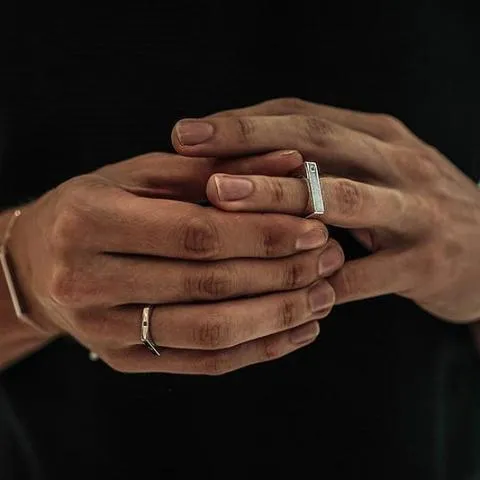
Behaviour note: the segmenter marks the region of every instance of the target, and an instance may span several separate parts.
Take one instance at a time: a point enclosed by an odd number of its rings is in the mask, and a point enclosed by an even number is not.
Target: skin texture
[[[31,315],[43,332],[34,331],[15,319],[4,284],[0,284],[1,336],[0,365],[5,365],[60,335],[69,334],[100,355],[112,367],[123,372],[150,371],[207,374],[220,374],[254,363],[275,359],[310,343],[318,333],[318,319],[326,317],[332,305],[392,293],[403,295],[444,321],[472,324],[480,318],[480,241],[480,194],[473,183],[439,152],[415,136],[404,124],[389,116],[356,112],[290,99],[278,99],[242,109],[218,113],[204,119],[188,120],[189,132],[182,121],[172,132],[173,145],[182,156],[154,153],[110,165],[88,175],[72,179],[26,207],[12,234],[10,249],[15,271]],[[324,223],[346,228],[373,253],[369,256],[345,263],[339,244],[327,239],[327,231],[321,222],[299,218],[309,211],[305,182],[288,176],[304,159],[317,162],[322,173],[322,185],[327,207]],[[152,337],[164,349],[157,359],[139,343],[140,308],[147,303],[157,304],[152,320]],[[0,233],[4,230],[10,211],[0,216]],[[208,199],[212,205],[208,208],[193,204]],[[198,127],[200,120],[209,122],[206,131]],[[303,233],[306,240],[300,250],[298,242]]]
[[[329,313],[335,301],[334,291],[327,280],[344,262],[343,252],[337,242],[328,239],[328,232],[323,223],[281,213],[262,214],[269,197],[259,199],[262,208],[236,213],[195,203],[206,200],[207,180],[216,172],[268,175],[283,175],[302,163],[299,152],[276,151],[269,154],[222,162],[209,158],[188,158],[173,154],[152,153],[105,167],[93,173],[71,179],[25,207],[12,232],[9,247],[13,267],[30,316],[44,333],[36,333],[38,347],[55,336],[69,334],[95,352],[114,369],[124,372],[164,372],[214,375],[283,356],[312,342],[319,333],[318,321]],[[2,340],[0,363],[6,364],[32,348],[32,342],[22,341],[27,331],[10,313],[4,321],[12,333]],[[141,309],[148,304],[155,304],[151,324],[152,337],[163,351],[160,357],[155,357],[140,342]]]
[[[329,280],[335,291],[337,304],[392,293],[409,298],[421,307],[441,319],[458,323],[472,323],[480,318],[480,193],[475,184],[438,151],[418,138],[401,121],[389,116],[357,112],[305,102],[297,99],[278,99],[242,109],[229,111],[198,120],[186,119],[177,124],[172,134],[172,142],[180,154],[222,157],[253,155],[279,149],[296,149],[307,160],[316,162],[325,177],[322,181],[327,211],[323,218],[325,223],[349,229],[373,253],[367,257],[349,262]],[[300,215],[305,212],[307,196],[301,179],[254,177],[246,180],[252,182],[251,195],[238,200],[238,181],[236,187],[237,201],[223,200],[230,177],[215,174],[208,186],[209,199],[217,207],[228,211],[247,212],[267,192],[273,202],[261,206],[270,212],[280,211]],[[201,129],[200,123],[207,123],[208,127]]]

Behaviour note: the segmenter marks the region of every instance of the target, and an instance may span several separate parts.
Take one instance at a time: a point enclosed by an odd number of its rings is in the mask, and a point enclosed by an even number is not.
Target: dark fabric
[[[2,389],[0,388],[0,468],[2,477],[20,479],[25,479],[29,478],[38,479],[38,475],[40,470],[34,453],[25,432]]]
[[[473,2],[415,1],[313,2],[176,2],[136,2],[88,5],[83,2],[66,2],[54,8],[43,2],[3,2],[0,8],[1,52],[0,201],[3,208],[36,197],[64,180],[103,165],[151,151],[171,151],[169,133],[174,121],[287,95],[355,109],[392,113],[404,121],[420,136],[438,147],[472,178],[479,177],[478,78],[479,31]],[[126,375],[114,372],[101,362],[91,363],[86,350],[72,340],[61,340],[5,371],[0,378],[11,409],[0,409],[0,479],[26,479],[33,468],[44,479],[104,479],[217,477],[234,478],[292,475],[296,478],[369,479],[473,480],[480,478],[480,364],[467,328],[439,322],[406,300],[390,296],[338,307],[322,324],[322,335],[312,346],[281,360],[215,378],[166,375]],[[346,234],[335,232],[351,258],[365,254]]]

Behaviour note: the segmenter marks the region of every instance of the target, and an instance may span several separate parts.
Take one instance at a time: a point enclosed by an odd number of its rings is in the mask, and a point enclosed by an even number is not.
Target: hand
[[[221,113],[204,119],[179,122],[171,136],[177,152],[191,156],[203,155],[214,156],[250,155],[285,148],[297,149],[307,160],[316,161],[324,176],[322,183],[327,211],[323,218],[326,223],[350,229],[355,236],[374,253],[367,257],[347,262],[343,268],[329,280],[335,290],[337,303],[395,293],[411,299],[424,309],[443,319],[455,322],[472,322],[480,317],[480,194],[475,184],[435,149],[419,139],[398,120],[389,116],[361,113],[289,99],[266,102],[253,107]],[[268,178],[252,177],[252,194],[232,202],[222,200],[214,189],[210,189],[210,200],[221,209],[235,211],[248,211],[253,205],[261,209],[257,192],[268,192],[278,201],[270,202],[270,210],[302,215],[307,201],[305,186],[301,180],[286,178]],[[214,177],[222,193],[227,191],[226,177]]]
[[[328,276],[342,265],[343,255],[337,243],[328,240],[323,223],[282,214],[230,213],[185,202],[204,200],[207,179],[218,169],[213,159],[192,159],[166,154],[150,154],[105,167],[91,174],[73,178],[26,207],[13,232],[10,249],[15,271],[32,317],[51,333],[68,333],[98,354],[109,365],[122,372],[167,372],[217,374],[282,356],[312,342],[318,333],[318,319],[327,315],[335,301],[331,285],[320,277]],[[281,152],[257,158],[236,162],[234,167],[250,173],[253,162],[267,174],[278,170],[279,155],[293,167],[301,162],[300,157]],[[141,308],[148,304],[155,305],[151,326],[152,337],[160,347],[166,347],[157,359],[140,342]],[[223,162],[221,171],[229,171],[229,162]]]

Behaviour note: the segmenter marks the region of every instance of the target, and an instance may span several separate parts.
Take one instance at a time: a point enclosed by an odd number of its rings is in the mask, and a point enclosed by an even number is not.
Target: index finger
[[[347,172],[376,177],[383,180],[390,179],[397,179],[398,174],[390,163],[385,160],[393,146],[372,137],[336,124],[317,116],[290,115],[284,116],[220,117],[198,120],[188,119],[178,122],[172,134],[172,139],[175,149],[183,155],[227,157],[254,154],[276,150],[294,149],[300,152],[305,159],[311,159],[317,162],[322,172],[345,176]]]
[[[389,115],[383,114],[357,111],[323,104],[318,104],[295,98],[283,98],[264,101],[255,105],[215,113],[205,118],[212,118],[226,116],[254,116],[277,115],[292,115],[296,114],[309,115],[317,115],[350,129],[367,134],[385,141],[418,140],[408,128],[399,120]]]
[[[326,209],[321,218],[326,224],[347,228],[372,228],[377,227],[388,228],[392,230],[405,229],[405,224],[416,222],[418,217],[409,213],[413,211],[410,198],[391,188],[367,184],[344,178],[321,177],[321,187]],[[304,179],[261,176],[235,176],[215,173],[210,179],[207,185],[207,195],[211,203],[222,209],[230,211],[248,211],[252,209],[262,209],[266,212],[283,212],[295,215],[306,216],[311,212],[308,189]],[[238,195],[244,190],[245,182],[252,182],[251,194],[247,196]]]
[[[321,222],[303,219],[281,214],[238,213],[234,214],[213,208],[171,200],[139,197],[113,187],[107,187],[102,190],[98,189],[94,204],[89,201],[76,202],[67,209],[59,213],[54,230],[55,241],[64,248],[72,246],[72,240],[80,237],[84,248],[111,254],[134,254],[198,260],[211,260],[231,258],[268,258],[288,256],[300,251],[321,247],[326,244],[328,235],[326,228]],[[304,234],[310,242],[297,242]]]

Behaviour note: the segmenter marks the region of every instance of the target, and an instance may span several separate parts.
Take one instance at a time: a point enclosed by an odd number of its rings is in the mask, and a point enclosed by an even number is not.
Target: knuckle
[[[267,361],[275,359],[281,356],[282,350],[281,352],[280,344],[275,336],[267,336],[258,340],[258,354],[261,361]]]
[[[352,217],[359,213],[363,207],[362,202],[363,200],[359,190],[356,185],[356,184],[346,179],[340,179],[335,183],[334,190],[335,200],[340,213],[345,216]]]
[[[288,243],[293,233],[292,225],[286,222],[279,216],[271,215],[268,219],[268,223],[263,228],[261,232],[261,250],[266,257],[273,257],[289,253],[288,248]]]
[[[263,237],[263,250],[267,257],[273,257],[281,251],[283,243],[283,239],[278,229],[274,228],[269,228],[264,231]]]
[[[217,228],[212,219],[207,216],[201,217],[191,217],[186,219],[179,227],[179,233],[183,250],[190,258],[207,260],[217,258],[221,252],[220,236]]]
[[[201,273],[196,276],[188,276],[185,281],[185,290],[192,298],[209,299],[213,299],[226,298],[232,295],[235,290],[234,281],[234,276],[228,267],[224,265],[217,265],[212,267],[208,267],[207,271]]]
[[[297,323],[298,313],[297,305],[291,296],[284,298],[279,302],[278,313],[277,312],[278,323],[278,330],[284,330],[289,329]]]
[[[419,183],[430,182],[437,178],[439,173],[437,164],[434,160],[434,151],[433,147],[422,147],[413,147],[397,148],[395,152],[395,160],[403,178],[408,181],[412,181]]]
[[[77,270],[61,262],[54,267],[51,275],[50,286],[50,296],[53,301],[60,306],[73,308],[85,305],[84,304],[84,297],[81,286],[83,282]]]
[[[310,279],[309,271],[311,270],[305,263],[297,259],[293,260],[289,260],[285,267],[285,271],[283,277],[283,288],[287,290],[291,290],[303,287]]]
[[[79,236],[84,236],[87,226],[87,218],[85,208],[76,202],[67,202],[60,207],[56,213],[54,222],[51,231],[50,244],[57,250],[61,252],[67,252],[76,247]]]
[[[285,190],[283,184],[282,179],[274,177],[270,177],[267,182],[267,187],[269,191],[269,198],[278,205],[283,205],[287,199]]]
[[[209,350],[215,350],[228,347],[233,344],[234,338],[232,324],[228,318],[212,315],[201,320],[198,326],[192,330],[194,344]]]
[[[328,144],[330,139],[335,133],[335,127],[333,123],[322,117],[309,115],[304,117],[304,126],[305,134],[308,140],[314,144],[320,146],[324,146]]]
[[[236,119],[237,125],[237,129],[239,141],[244,144],[249,144],[256,130],[254,121],[247,117],[239,117]]]
[[[439,170],[438,165],[435,160],[436,157],[438,157],[439,153],[434,147],[428,146],[423,146],[418,148],[413,149],[411,157],[416,160],[413,162],[411,161],[412,166],[416,165],[418,170],[418,174],[422,176],[422,179],[427,180],[431,180],[439,176]]]
[[[202,373],[207,375],[214,376],[219,376],[231,372],[234,368],[232,361],[228,352],[218,351],[220,352],[214,352],[206,357],[202,369]]]
[[[400,120],[392,115],[383,113],[375,114],[374,113],[374,117],[383,131],[386,133],[396,133],[405,132],[406,128],[405,124]]]

